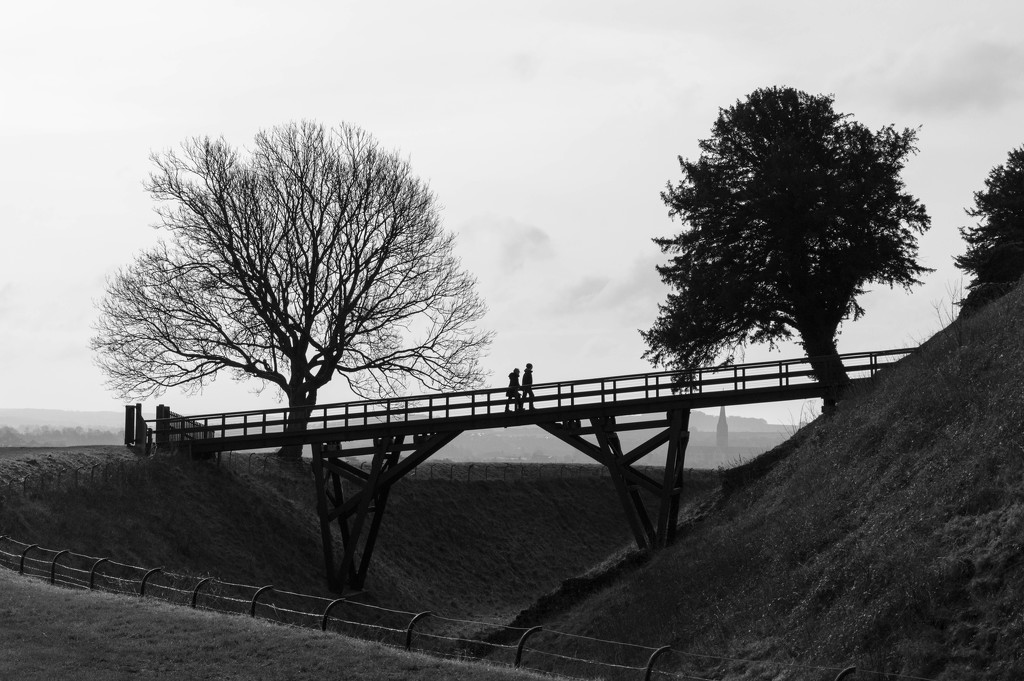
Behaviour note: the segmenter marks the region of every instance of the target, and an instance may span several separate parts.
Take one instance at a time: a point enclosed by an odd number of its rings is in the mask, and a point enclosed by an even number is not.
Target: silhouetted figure
[[[509,375],[509,385],[506,394],[509,400],[505,407],[505,412],[509,411],[514,401],[516,411],[522,411],[522,402],[520,394],[519,369],[515,368]]]
[[[522,378],[522,395],[523,401],[529,400],[529,409],[533,411],[534,407],[533,401],[534,399],[534,393],[532,388],[533,382],[533,375],[532,371],[533,367],[532,363],[527,363]]]

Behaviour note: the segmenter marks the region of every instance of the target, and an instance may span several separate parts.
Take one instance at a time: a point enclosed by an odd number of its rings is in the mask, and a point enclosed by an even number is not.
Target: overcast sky
[[[1017,1],[751,2],[531,2],[116,2],[27,2],[4,7],[0,47],[0,406],[94,410],[122,409],[123,402],[107,391],[87,345],[106,278],[158,239],[152,202],[142,188],[151,152],[167,150],[196,135],[222,136],[245,147],[259,129],[303,118],[359,125],[407,158],[440,198],[446,226],[458,234],[458,251],[490,308],[485,324],[497,334],[486,364],[499,386],[510,369],[533,361],[537,381],[649,371],[638,329],[650,327],[667,292],[653,267],[664,259],[650,239],[679,231],[659,196],[666,184],[681,178],[677,156],[697,157],[697,140],[707,137],[718,112],[762,86],[783,85],[835,96],[835,107],[870,127],[920,127],[919,148],[904,173],[908,189],[928,207],[933,229],[921,239],[921,263],[936,270],[911,292],[881,288],[862,299],[867,315],[843,326],[838,348],[844,352],[915,345],[941,327],[937,310],[961,278],[951,258],[965,249],[957,230],[989,171],[1024,141],[1024,4]],[[225,377],[199,397],[170,392],[160,400],[183,414],[278,405],[271,390],[259,396]],[[799,420],[799,403],[733,410],[784,424]],[[800,355],[795,345],[774,352],[754,347],[748,361]],[[339,386],[321,392],[321,401],[347,399]]]

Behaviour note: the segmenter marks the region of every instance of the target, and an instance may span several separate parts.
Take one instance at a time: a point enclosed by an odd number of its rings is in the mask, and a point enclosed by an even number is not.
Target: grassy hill
[[[170,605],[152,599],[63,589],[5,570],[0,572],[0,678],[24,681],[155,679],[217,679],[221,681],[277,681],[342,678],[372,681],[396,681],[413,678],[425,681],[524,681],[547,678],[505,668],[445,660],[326,633],[274,625],[258,619],[217,614]]]
[[[658,665],[701,679],[787,680],[832,678],[846,664],[889,674],[852,677],[984,681],[1024,679],[1024,390],[1024,293],[1017,291],[963,322],[956,322],[874,384],[843,401],[834,417],[815,421],[768,455],[726,475],[719,504],[703,521],[688,526],[677,544],[647,560],[621,563],[604,578],[570,583],[586,587],[550,593],[566,576],[580,574],[629,544],[625,526],[607,478],[461,482],[418,478],[396,486],[369,587],[381,602],[508,621],[544,593],[557,607],[531,607],[518,619],[582,637],[674,648]],[[323,582],[316,522],[306,474],[259,477],[202,464],[167,460],[155,463],[144,480],[126,490],[83,490],[34,501],[10,500],[0,510],[0,531],[53,547],[64,546],[146,565],[162,564],[244,582],[300,589]],[[714,479],[697,477],[695,488],[707,492]]]
[[[393,607],[441,612],[451,616],[506,622],[565,579],[585,571],[631,543],[630,534],[609,477],[597,477],[592,466],[586,474],[549,467],[548,477],[513,475],[507,479],[467,480],[468,466],[456,465],[449,476],[407,478],[394,486],[367,583],[366,599]],[[83,485],[69,490],[49,491],[35,499],[14,494],[0,505],[0,533],[51,548],[64,549],[146,567],[162,566],[179,573],[214,576],[222,580],[328,596],[312,482],[307,468],[287,466],[249,475],[246,466],[221,466],[174,457],[148,459],[127,485]],[[21,459],[0,461],[0,470],[17,469],[16,479],[35,468],[96,461],[99,448],[52,450],[34,462]],[[714,488],[713,474],[698,475],[697,491]],[[513,470],[542,471],[538,465]],[[105,455],[125,457],[124,450]]]
[[[559,618],[561,628],[590,636],[673,646],[672,664],[702,678],[783,679],[834,679],[835,671],[790,667],[790,663],[836,667],[854,663],[862,668],[951,681],[1024,679],[1024,342],[1024,294],[1019,290],[970,319],[956,323],[929,341],[921,352],[884,375],[874,387],[843,402],[834,418],[813,423],[773,455],[779,462],[759,479],[737,486],[716,514],[682,541],[637,571]]]
[[[84,448],[9,451],[0,458],[0,532],[57,550],[63,549],[147,568],[159,566],[177,574],[212,575],[221,581],[255,585],[273,584],[277,589],[333,597],[326,589],[309,470],[292,465],[248,468],[245,457],[220,465],[175,457],[153,457],[131,466],[126,480],[82,484],[67,490],[49,487],[41,495],[7,494],[7,481],[46,470],[52,481],[60,468],[87,471],[99,461],[131,461],[124,449]],[[435,479],[426,474],[404,480],[394,488],[363,601],[416,612],[428,609],[446,617],[504,623],[565,581],[605,561],[615,565],[615,556],[632,543],[609,478],[596,475],[597,468],[514,466],[512,474],[468,481],[469,466],[442,464]],[[53,635],[76,650],[67,659],[89,654],[78,649],[98,646],[104,651],[96,665],[119,657],[119,642],[83,637],[90,601],[75,600],[79,621],[70,635],[58,622],[55,630],[41,611],[66,608],[74,598],[50,587],[26,599],[24,590],[13,589],[1,611],[10,623],[28,613],[33,625],[15,624],[19,642],[32,652],[11,650],[13,668],[41,671],[32,659]],[[219,658],[204,651],[237,645],[233,622],[196,658],[195,669],[214,669]],[[155,674],[167,672],[169,652],[164,648],[121,665]],[[717,476],[704,471],[692,477],[693,504],[717,488]],[[132,620],[158,638],[163,612]],[[107,627],[117,605],[96,605],[96,626]],[[301,649],[300,664],[315,671],[321,662],[304,658],[320,644],[306,642]],[[416,678],[441,678],[437,664],[431,661]],[[464,678],[495,678],[493,669],[481,667]],[[175,634],[192,626],[169,617],[168,625]],[[403,678],[388,668],[379,674],[351,678]],[[86,665],[89,678],[118,678]],[[247,659],[245,648],[230,652],[230,659]],[[408,671],[410,664],[398,659],[395,669]],[[509,664],[510,652],[501,650],[500,663]],[[306,675],[277,677],[270,673],[262,678],[310,678]],[[407,618],[388,626],[406,626]]]

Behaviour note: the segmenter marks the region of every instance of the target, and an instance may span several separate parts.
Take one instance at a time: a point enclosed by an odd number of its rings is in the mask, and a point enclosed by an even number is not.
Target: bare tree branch
[[[158,202],[159,225],[169,237],[110,278],[91,344],[112,391],[127,399],[155,396],[172,387],[199,392],[224,370],[237,380],[251,379],[278,387],[293,407],[313,407],[318,389],[340,374],[359,395],[397,394],[410,379],[428,389],[465,389],[479,384],[484,376],[478,362],[492,335],[476,328],[487,309],[475,291],[475,282],[453,254],[454,237],[443,230],[434,194],[395,153],[382,151],[370,134],[346,124],[330,130],[316,123],[302,121],[258,133],[253,150],[244,155],[221,139],[197,138],[185,142],[179,151],[155,155],[147,189]]]

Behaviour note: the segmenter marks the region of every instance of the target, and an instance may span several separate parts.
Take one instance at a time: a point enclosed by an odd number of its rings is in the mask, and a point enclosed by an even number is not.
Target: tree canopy
[[[654,241],[672,260],[656,269],[671,290],[652,328],[641,332],[648,347],[644,356],[656,364],[683,370],[722,361],[731,362],[739,350],[750,343],[775,343],[797,336],[808,356],[833,358],[813,363],[818,380],[845,381],[835,342],[841,321],[865,313],[857,299],[871,282],[910,288],[927,269],[917,263],[917,236],[931,225],[924,206],[906,191],[900,175],[909,156],[915,152],[916,130],[886,126],[875,132],[834,109],[832,95],[812,95],[786,86],[759,89],[727,109],[721,109],[708,138],[699,141],[700,157],[694,161],[679,157],[683,178],[661,194],[671,216],[683,222],[681,233]]]
[[[968,294],[963,303],[963,309],[968,312],[1005,293],[1024,273],[1024,146],[1011,151],[1005,164],[993,167],[985,181],[985,188],[974,193],[974,207],[966,209],[968,216],[980,219],[976,225],[960,227],[960,232],[968,245],[966,253],[954,258],[956,266],[974,277],[968,288]]]
[[[454,237],[443,230],[434,194],[396,153],[383,151],[369,134],[349,124],[330,129],[311,121],[280,126],[257,134],[252,150],[244,154],[222,139],[196,138],[183,143],[180,151],[152,155],[156,167],[145,187],[158,203],[159,226],[170,236],[109,279],[91,345],[113,391],[127,399],[158,395],[172,386],[198,392],[222,372],[277,388],[301,418],[316,403],[318,390],[338,375],[359,395],[396,394],[408,378],[429,389],[462,389],[475,386],[483,379],[478,359],[489,343],[491,334],[475,329],[486,309],[475,291],[475,282],[453,254]]]

